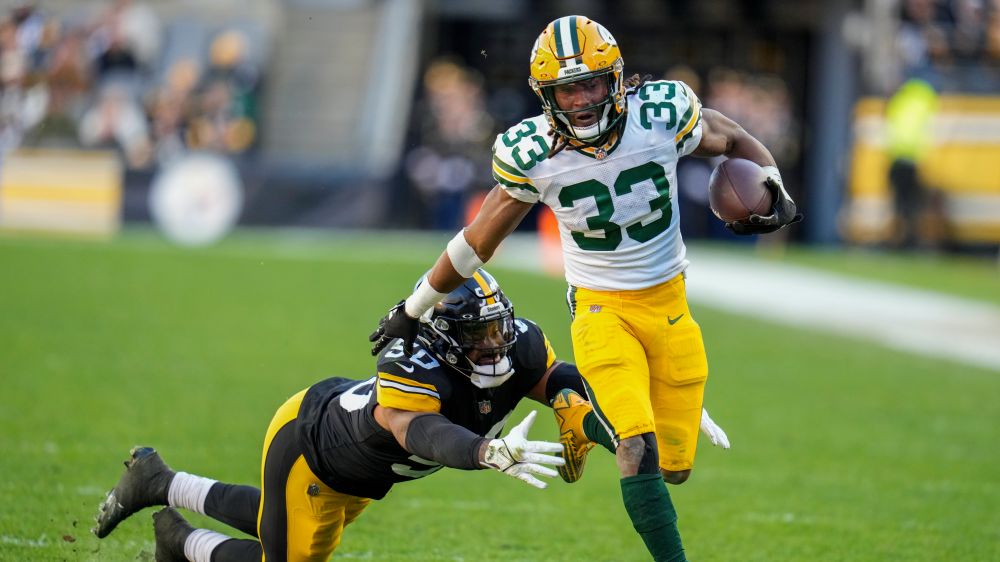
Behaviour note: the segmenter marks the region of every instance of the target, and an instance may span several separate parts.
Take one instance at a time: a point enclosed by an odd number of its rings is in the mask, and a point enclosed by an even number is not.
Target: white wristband
[[[774,178],[779,186],[783,194],[786,199],[790,199],[788,194],[784,187],[782,179],[778,170],[776,166],[763,166],[762,169],[768,177]]]
[[[468,243],[464,235],[464,230],[462,230],[447,244],[447,253],[454,269],[464,278],[468,278],[472,277],[476,270],[485,264],[478,256],[475,251]]]
[[[412,318],[419,318],[444,298],[448,294],[436,291],[426,279],[418,285],[411,296],[406,299],[404,307],[406,314]]]

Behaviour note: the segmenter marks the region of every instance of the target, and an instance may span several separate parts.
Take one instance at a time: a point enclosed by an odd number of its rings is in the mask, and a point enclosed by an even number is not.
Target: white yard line
[[[1000,309],[993,304],[885,283],[849,278],[798,266],[695,251],[691,257],[688,290],[691,300],[738,313],[788,324],[829,331],[883,344],[888,347],[908,352],[949,359],[1000,371]]]
[[[813,269],[703,249],[689,251],[688,292],[692,302],[743,315],[791,325],[823,330],[881,344],[887,347],[911,353],[948,359],[1000,372],[1000,308],[992,304],[891,284],[846,277]],[[493,261],[499,266],[514,269],[538,271],[541,262],[537,246],[531,238],[518,238],[504,242],[504,251]]]

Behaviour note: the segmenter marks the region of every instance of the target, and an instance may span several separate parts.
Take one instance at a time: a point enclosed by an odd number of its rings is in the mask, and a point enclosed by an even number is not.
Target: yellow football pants
[[[687,301],[683,274],[668,281],[647,289],[628,291],[599,291],[570,287],[569,301],[574,314],[572,335],[575,358],[579,369],[594,395],[598,417],[614,437],[616,441],[649,432],[656,432],[660,468],[676,471],[692,469],[696,451],[704,391],[708,373],[707,360],[700,328],[691,316]]]
[[[295,437],[295,421],[306,389],[292,397],[281,406],[270,423],[264,442],[262,465],[262,493],[257,525],[265,562],[318,562],[328,560],[340,542],[343,529],[357,518],[372,500],[340,493],[329,488],[311,471],[299,449]]]

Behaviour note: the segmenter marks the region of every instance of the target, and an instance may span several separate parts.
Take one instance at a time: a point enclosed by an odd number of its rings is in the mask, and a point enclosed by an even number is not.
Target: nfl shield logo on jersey
[[[490,400],[484,400],[478,402],[478,407],[479,413],[484,415],[489,414],[492,410],[492,405]]]
[[[597,160],[602,160],[607,156],[607,152],[605,148],[603,147],[598,147],[595,152],[595,156]]]
[[[602,310],[602,306],[601,305],[593,304],[595,305],[590,305],[589,310],[589,312],[594,313],[598,313]]]

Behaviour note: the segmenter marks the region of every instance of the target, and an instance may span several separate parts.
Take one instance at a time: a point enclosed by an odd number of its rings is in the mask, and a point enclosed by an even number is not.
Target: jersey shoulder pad
[[[700,141],[701,102],[689,87],[682,81],[657,80],[648,82],[636,90],[631,110],[636,112],[638,124],[645,129],[653,131],[663,131],[672,136],[678,151],[681,155],[690,154]]]
[[[531,371],[539,371],[539,375],[544,373],[555,361],[556,357],[550,343],[538,325],[529,319],[517,317],[515,321],[515,328],[517,332],[517,337],[515,345],[515,358],[520,366]]]
[[[440,362],[425,350],[417,346],[411,356],[406,358],[398,344],[379,357],[376,390],[377,403],[386,407],[412,411],[440,412],[441,402],[450,395],[451,387],[448,376]]]
[[[493,146],[492,172],[495,180],[512,196],[522,201],[531,203],[538,202],[539,194],[532,178],[532,171],[537,164],[545,160],[548,156],[551,141],[548,135],[548,125],[543,116],[538,116],[520,121],[505,132],[497,136]]]

